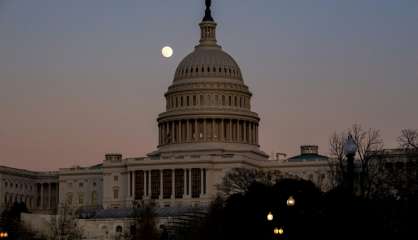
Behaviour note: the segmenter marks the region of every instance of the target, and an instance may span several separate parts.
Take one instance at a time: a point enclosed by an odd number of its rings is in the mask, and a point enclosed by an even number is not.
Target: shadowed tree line
[[[21,219],[21,213],[29,213],[29,212],[24,202],[15,202],[12,206],[7,209],[3,211],[0,217],[0,230],[8,232],[8,239],[21,240],[46,240],[46,238],[39,236],[33,231],[22,224]]]
[[[254,169],[234,169],[225,176],[219,188],[223,194],[211,203],[206,217],[190,225],[189,235],[176,239],[183,240],[200,239],[204,240],[255,239],[392,239],[417,239],[416,218],[418,211],[417,187],[418,131],[409,129],[402,131],[398,139],[402,158],[394,158],[383,147],[383,141],[379,131],[375,129],[363,129],[360,125],[356,124],[346,131],[333,134],[330,139],[330,146],[332,157],[328,179],[332,181],[331,188],[323,193],[314,183],[277,171],[266,172]],[[347,161],[344,151],[344,144],[349,133],[357,144],[356,161],[355,192],[347,191]],[[295,200],[295,206],[288,206],[287,201],[290,196]],[[273,220],[267,221],[268,212],[272,214]],[[280,230],[280,234],[273,233],[276,227]]]

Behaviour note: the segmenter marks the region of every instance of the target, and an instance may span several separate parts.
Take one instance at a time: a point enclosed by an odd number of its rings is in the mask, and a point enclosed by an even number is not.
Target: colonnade
[[[178,143],[203,142],[232,142],[252,144],[258,144],[258,123],[253,121],[234,119],[222,119],[210,118],[208,119],[194,119],[174,120],[162,122],[159,123],[159,145]]]
[[[37,204],[36,208],[44,210],[49,209],[54,209],[57,207],[58,197],[58,184],[56,183],[52,183],[46,182],[48,183],[38,183],[37,186]]]
[[[170,199],[193,198],[199,198],[205,196],[207,193],[207,169],[201,168],[183,168],[179,169],[165,169],[129,171],[128,191],[129,197],[137,200],[144,199]]]

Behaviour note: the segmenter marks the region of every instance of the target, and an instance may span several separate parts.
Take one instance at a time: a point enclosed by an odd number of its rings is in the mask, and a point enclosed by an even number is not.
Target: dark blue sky
[[[163,95],[170,83],[176,66],[182,58],[190,52],[197,43],[199,35],[198,24],[203,15],[204,0],[161,1],[157,0],[0,0],[0,110],[1,114],[0,139],[1,165],[39,169],[54,169],[78,164],[85,165],[98,163],[106,152],[117,151],[129,156],[140,156],[152,151],[157,143],[156,115],[164,110]],[[261,115],[260,137],[262,149],[269,153],[279,151],[292,155],[298,153],[300,144],[319,144],[321,153],[328,154],[328,137],[334,131],[347,129],[353,122],[380,129],[387,147],[397,147],[396,140],[401,128],[418,128],[418,0],[261,0],[257,1],[235,0],[214,0],[212,13],[218,24],[218,42],[239,62],[246,83],[254,94],[253,109]],[[174,48],[174,56],[169,59],[161,58],[160,50],[165,44]]]

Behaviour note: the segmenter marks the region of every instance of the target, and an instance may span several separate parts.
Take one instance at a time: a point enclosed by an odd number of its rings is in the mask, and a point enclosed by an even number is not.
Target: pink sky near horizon
[[[55,170],[76,165],[87,166],[100,163],[107,152],[120,152],[126,157],[142,156],[156,149],[157,141],[156,117],[165,109],[164,94],[171,82],[176,66],[197,44],[199,33],[198,23],[203,15],[202,2],[187,0],[177,2],[147,1],[140,2],[88,1],[6,1],[0,2],[0,142],[0,165],[35,170]],[[380,130],[386,147],[393,148],[398,146],[396,140],[402,128],[418,128],[418,31],[416,27],[418,3],[407,1],[369,0],[334,3],[324,0],[319,0],[314,7],[309,1],[265,1],[261,3],[232,0],[227,2],[214,1],[214,16],[218,24],[217,38],[220,45],[237,60],[242,70],[245,82],[253,93],[252,108],[261,117],[260,136],[261,149],[267,153],[284,152],[290,156],[298,154],[300,145],[309,144],[319,145],[320,154],[328,155],[328,137],[335,131],[342,131],[357,123]],[[169,59],[161,58],[160,49],[166,45],[173,46],[174,56]]]

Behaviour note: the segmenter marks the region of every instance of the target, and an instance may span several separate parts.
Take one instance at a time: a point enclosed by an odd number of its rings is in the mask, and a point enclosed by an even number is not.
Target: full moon
[[[173,49],[171,47],[167,46],[163,47],[161,51],[163,56],[166,58],[170,58],[173,54]]]

